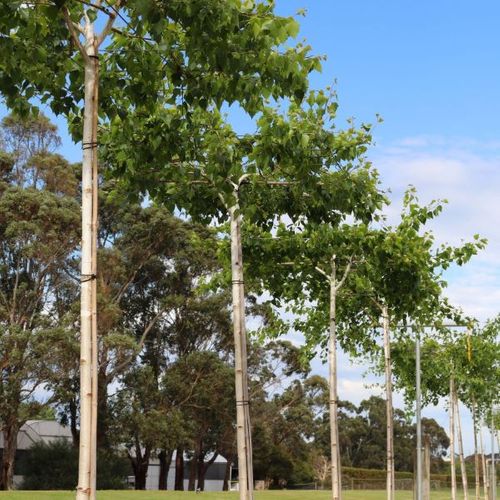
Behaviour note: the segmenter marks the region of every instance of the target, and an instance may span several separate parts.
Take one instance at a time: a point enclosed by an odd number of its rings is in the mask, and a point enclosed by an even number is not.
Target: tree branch
[[[89,63],[90,59],[85,48],[79,39],[79,35],[75,27],[75,23],[71,19],[69,11],[67,7],[63,7],[62,12],[67,26],[73,40],[83,57],[85,62]]]
[[[317,266],[315,266],[315,269],[326,278],[329,280],[330,280],[330,277],[324,270]]]
[[[335,287],[335,291],[337,292],[343,285],[351,269],[353,258],[352,254],[349,259],[349,261],[345,269],[342,277],[339,283]]]
[[[117,0],[115,5],[110,7],[112,7],[112,12],[109,13],[107,22],[101,33],[97,37],[97,47],[99,47],[111,31],[114,23],[118,14],[118,10],[121,5],[121,0]]]
[[[110,375],[113,377],[123,369],[134,360],[143,347],[147,336],[160,317],[165,311],[165,309],[161,309],[153,318],[144,330],[139,341],[138,345],[136,346],[135,353],[127,358],[127,359],[118,365],[111,371]]]

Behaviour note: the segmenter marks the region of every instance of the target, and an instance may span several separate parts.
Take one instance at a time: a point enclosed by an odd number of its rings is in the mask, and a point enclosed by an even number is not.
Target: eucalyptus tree
[[[182,1],[71,0],[67,1],[49,0],[45,2],[3,2],[0,8],[0,29],[2,40],[0,51],[0,92],[9,106],[24,112],[30,109],[30,99],[38,98],[56,113],[65,115],[75,138],[82,139],[83,157],[82,171],[81,388],[81,414],[82,432],[78,498],[95,497],[95,434],[97,418],[97,341],[96,290],[97,166],[98,122],[127,117],[131,109],[147,112],[148,106],[159,97],[204,106],[208,98],[214,98],[218,103],[239,101],[246,109],[255,110],[263,94],[303,96],[306,88],[305,76],[319,65],[319,58],[309,58],[307,46],[283,50],[282,45],[289,37],[297,35],[298,25],[293,19],[275,16],[273,2],[196,1],[187,3]],[[83,114],[80,108],[82,100],[84,104]]]
[[[11,116],[3,120],[0,139],[6,149],[0,152],[0,364],[0,428],[3,434],[4,444],[1,460],[0,489],[11,489],[18,432],[25,421],[33,417],[42,404],[34,398],[34,393],[49,377],[51,345],[55,337],[57,313],[54,298],[63,280],[62,271],[78,245],[78,205],[76,199],[76,169],[51,149],[58,144],[57,132],[44,116],[29,120]],[[53,184],[52,177],[54,171],[59,172],[61,182]]]

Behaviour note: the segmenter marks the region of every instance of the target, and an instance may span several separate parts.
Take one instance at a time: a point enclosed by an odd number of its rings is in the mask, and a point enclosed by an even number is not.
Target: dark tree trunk
[[[3,435],[4,441],[4,447],[2,455],[0,478],[0,490],[11,490],[13,485],[13,480],[15,459],[15,455],[17,447],[17,438],[19,427],[17,423],[13,424],[9,424],[4,427]]]
[[[136,446],[136,455],[134,456],[128,455],[131,462],[134,474],[135,480],[135,490],[146,490],[146,481],[148,469],[151,450],[148,448],[145,449],[144,454],[141,454],[141,450],[139,446]]]
[[[231,477],[232,456],[228,457],[226,457],[227,461],[225,469],[225,473],[223,482],[223,486],[222,491],[229,491],[229,484]]]
[[[79,448],[79,431],[77,427],[77,416],[78,404],[76,399],[71,399],[69,403],[69,416],[70,428],[72,436],[72,443],[74,447]]]
[[[109,448],[110,445],[109,440],[109,421],[108,400],[107,391],[108,383],[105,368],[100,368],[98,375],[98,391],[97,414],[97,449],[105,448]]]
[[[197,476],[198,479],[197,484],[197,490],[202,491],[204,491],[205,475],[205,463],[204,461],[205,453],[201,451],[198,457]]]
[[[195,489],[196,481],[197,477],[198,461],[198,452],[196,451],[194,455],[189,464],[189,472],[188,491],[194,491]]]
[[[178,491],[184,491],[184,461],[183,457],[184,455],[184,451],[182,447],[178,447],[176,451],[175,477],[175,482],[174,489]]]
[[[161,450],[158,456],[160,462],[159,481],[158,490],[167,490],[168,478],[169,471],[173,453],[170,449],[169,451],[165,450]]]
[[[208,469],[215,461],[218,456],[218,453],[214,453],[210,460],[206,462],[204,461],[205,453],[200,453],[199,459],[198,476],[198,488],[200,491],[204,491],[205,485],[205,479],[206,473]]]

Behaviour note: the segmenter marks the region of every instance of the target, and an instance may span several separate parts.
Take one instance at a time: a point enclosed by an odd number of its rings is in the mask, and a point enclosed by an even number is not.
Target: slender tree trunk
[[[0,483],[0,490],[11,490],[13,486],[13,481],[15,460],[15,456],[17,448],[17,438],[19,430],[19,426],[17,424],[9,424],[5,425],[3,430],[4,446],[2,455]]]
[[[459,451],[459,455],[461,470],[464,499],[464,500],[468,500],[468,484],[466,467],[463,449],[463,441],[461,427],[461,421],[457,396],[455,391],[454,395],[454,399],[456,411],[457,423],[458,443]]]
[[[247,344],[245,322],[245,303],[241,233],[241,216],[238,212],[240,208],[236,205],[229,209],[231,232],[231,263],[234,331],[235,355],[235,377],[236,399],[238,467],[239,491],[240,500],[253,500],[253,479],[251,433],[249,409],[249,404],[247,364]]]
[[[330,279],[330,320],[329,343],[329,386],[330,400],[329,404],[330,416],[331,459],[332,495],[333,500],[341,500],[341,468],[339,444],[338,419],[338,399],[337,376],[337,351],[336,328],[336,297],[337,293],[336,282],[336,265],[334,256],[331,261],[332,267],[332,271]]]
[[[391,359],[389,315],[387,306],[382,306],[384,342],[385,372],[386,398],[387,442],[387,500],[394,500],[395,494],[394,452],[393,437],[394,433],[393,426],[393,413],[392,390],[392,364]]]
[[[168,450],[163,449],[158,455],[159,460],[160,464],[159,479],[158,490],[167,490],[168,484],[168,476],[173,453],[172,450]]]
[[[79,431],[77,425],[77,403],[75,399],[71,399],[69,403],[69,415],[70,427],[72,438],[72,443],[75,448],[79,446]]]
[[[96,430],[96,444],[98,449],[103,448],[108,448],[110,445],[108,428],[109,430],[109,416],[107,388],[108,384],[107,375],[104,368],[98,370],[97,378],[98,384],[97,395],[98,393],[97,402],[97,417],[96,421],[98,424]]]
[[[430,438],[427,434],[424,437],[423,462],[422,470],[423,474],[422,481],[422,496],[423,500],[430,500],[430,490],[431,468],[431,461],[430,442]]]
[[[230,481],[231,477],[231,473],[232,459],[229,457],[227,460],[225,468],[225,472],[224,477],[222,491],[229,491]]]
[[[204,491],[205,481],[205,466],[204,453],[200,453],[198,460],[197,484],[196,490],[199,491]]]
[[[480,459],[478,450],[477,429],[476,408],[474,400],[472,403],[472,410],[474,441],[474,450],[475,472],[475,500],[480,500]]]
[[[98,352],[97,311],[97,237],[98,211],[98,168],[97,145],[98,109],[98,99],[99,65],[97,58],[91,58],[94,65],[95,76],[94,91],[94,101],[92,121],[92,192],[92,274],[94,278],[91,281],[92,293],[92,338],[91,336],[92,368],[91,373],[92,379],[91,432],[90,475],[90,500],[96,500],[97,462],[97,431],[98,409],[98,389],[99,381]],[[107,405],[107,397],[104,398]]]
[[[449,413],[450,425],[450,459],[451,487],[451,499],[456,500],[457,496],[456,476],[455,457],[455,416],[454,393],[454,380],[452,376],[450,380]]]
[[[176,450],[175,473],[175,480],[174,489],[178,491],[184,491],[184,450],[181,446]]]
[[[198,465],[199,453],[198,449],[196,449],[192,458],[189,464],[189,472],[188,491],[194,491],[195,489],[198,469]]]
[[[95,390],[96,378],[93,374],[95,367],[95,354],[93,349],[96,337],[95,282],[96,263],[94,262],[96,243],[95,225],[97,214],[95,214],[95,175],[97,167],[96,162],[96,134],[95,121],[97,114],[98,98],[97,94],[98,78],[97,40],[95,36],[93,23],[86,22],[86,44],[85,49],[89,57],[84,58],[84,104],[82,182],[82,220],[81,263],[81,331],[80,376],[80,449],[77,500],[93,499],[95,494],[95,443],[96,407]]]
[[[484,489],[484,493],[485,499],[489,499],[489,489],[488,470],[486,462],[486,458],[484,452],[483,439],[482,430],[480,427],[479,429],[480,447],[480,451],[482,463],[483,485]]]

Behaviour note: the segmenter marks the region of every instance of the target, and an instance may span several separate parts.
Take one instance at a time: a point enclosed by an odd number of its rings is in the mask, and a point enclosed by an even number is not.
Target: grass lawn
[[[97,494],[97,500],[157,500],[161,499],[170,500],[238,500],[238,494],[234,492],[227,493],[219,492],[205,492],[198,494],[192,492],[154,491],[102,491]],[[270,491],[256,492],[254,500],[327,500],[331,497],[329,491]],[[59,492],[51,491],[17,491],[15,492],[0,492],[0,500],[71,500],[75,497],[73,492],[63,491]],[[386,496],[384,491],[357,490],[359,491],[346,491],[343,495],[343,500],[385,500]],[[431,492],[431,500],[449,500],[451,495],[448,490]],[[396,500],[413,500],[413,492],[406,491],[396,492]],[[460,493],[457,498],[462,499]]]

